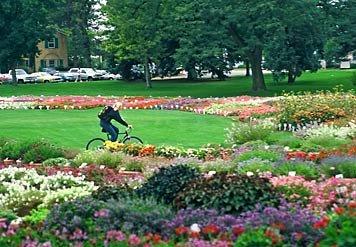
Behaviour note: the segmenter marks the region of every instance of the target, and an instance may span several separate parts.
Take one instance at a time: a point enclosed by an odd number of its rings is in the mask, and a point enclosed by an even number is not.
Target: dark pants
[[[100,125],[110,136],[111,141],[115,142],[116,141],[118,137],[119,129],[115,126],[113,125],[109,122],[102,120],[100,120]]]

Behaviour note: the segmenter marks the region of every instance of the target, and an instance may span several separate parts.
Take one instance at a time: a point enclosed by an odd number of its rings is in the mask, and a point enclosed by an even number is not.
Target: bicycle
[[[118,135],[125,135],[121,138],[117,138],[120,143],[126,143],[124,144],[132,143],[143,144],[143,141],[138,137],[129,135],[129,134],[131,131],[131,129],[129,129],[122,133],[119,132]],[[102,138],[93,138],[88,142],[86,146],[86,150],[99,150],[104,148],[104,144],[106,140]],[[107,132],[107,140],[111,141],[110,140],[110,136]]]

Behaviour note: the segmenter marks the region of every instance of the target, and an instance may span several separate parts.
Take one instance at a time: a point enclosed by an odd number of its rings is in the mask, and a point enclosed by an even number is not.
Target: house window
[[[53,68],[54,66],[55,68],[55,60],[49,60],[49,67]]]
[[[48,48],[52,49],[56,47],[56,45],[55,38],[51,38],[53,39],[48,40]]]
[[[40,61],[41,65],[41,68],[45,68],[46,66],[46,60],[42,60]]]
[[[58,67],[63,67],[64,63],[63,59],[59,59],[57,62]]]

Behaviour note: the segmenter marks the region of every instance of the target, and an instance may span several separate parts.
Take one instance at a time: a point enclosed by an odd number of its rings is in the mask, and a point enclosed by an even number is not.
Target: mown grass
[[[98,109],[93,109],[89,110],[53,110],[49,111],[43,110],[3,110],[0,112],[1,116],[0,127],[0,137],[9,137],[19,139],[29,139],[44,138],[57,145],[74,148],[84,148],[89,139],[96,137],[107,137],[101,131],[97,116]],[[208,143],[213,143],[220,144],[224,142],[225,136],[225,128],[230,127],[232,120],[223,117],[206,115],[197,115],[192,113],[175,111],[133,110],[122,111],[122,115],[134,128],[132,134],[141,137],[146,144],[165,145],[170,145],[186,147],[198,147]],[[117,122],[116,126],[123,131],[126,127],[120,126]]]
[[[146,89],[144,82],[138,81],[133,82],[121,81],[104,81],[73,83],[58,83],[19,85],[18,86],[6,85],[0,85],[0,96],[39,95],[109,95],[122,96],[126,95],[131,96],[167,96],[171,97],[176,96],[209,97],[218,97],[244,95],[271,96],[282,94],[285,91],[305,91],[330,90],[334,88],[338,85],[342,85],[345,90],[356,88],[352,83],[353,73],[355,70],[324,70],[316,73],[305,72],[293,85],[288,85],[285,81],[278,84],[273,83],[271,75],[265,75],[268,91],[255,93],[251,91],[251,79],[241,76],[230,78],[225,81],[207,80],[198,81],[176,80],[165,80],[153,81],[153,89]]]

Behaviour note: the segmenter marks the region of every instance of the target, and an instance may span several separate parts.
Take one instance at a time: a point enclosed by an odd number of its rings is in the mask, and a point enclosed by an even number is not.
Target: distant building
[[[40,42],[37,46],[39,50],[39,54],[34,57],[30,58],[25,58],[20,66],[21,67],[31,72],[39,71],[43,68],[68,68],[68,54],[67,39],[66,35],[61,32],[57,32],[53,38]]]

